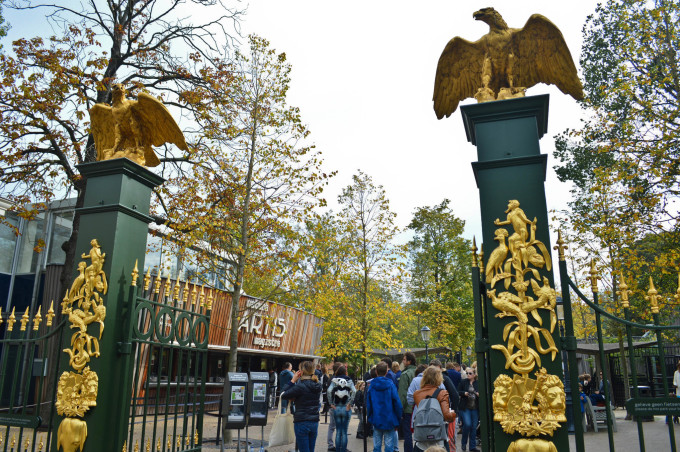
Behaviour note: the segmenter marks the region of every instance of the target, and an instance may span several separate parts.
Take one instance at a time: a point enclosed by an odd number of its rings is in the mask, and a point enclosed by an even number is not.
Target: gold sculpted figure
[[[71,452],[82,451],[87,437],[87,425],[85,421],[74,418],[64,418],[59,426],[57,436],[57,450],[61,449],[65,452]]]
[[[161,163],[151,146],[161,146],[166,143],[171,143],[183,150],[188,151],[184,136],[169,112],[159,100],[145,93],[139,93],[137,101],[126,99],[124,87],[120,84],[114,84],[112,91],[112,107],[105,104],[96,104],[90,109],[91,127],[97,151],[97,160],[105,160],[126,157],[140,164],[149,167],[157,166]]]
[[[511,443],[507,451],[508,452],[557,452],[557,448],[553,442],[541,439],[531,439],[521,438]]]
[[[450,116],[456,109],[460,101],[473,96],[480,102],[491,101],[523,96],[526,89],[539,83],[554,84],[563,92],[579,100],[583,98],[583,90],[568,48],[560,31],[550,20],[539,14],[532,15],[522,29],[510,29],[499,13],[493,8],[483,8],[473,14],[473,18],[489,24],[490,32],[477,41],[471,42],[456,36],[449,42],[440,56],[437,68],[433,97],[434,109],[438,119]]]

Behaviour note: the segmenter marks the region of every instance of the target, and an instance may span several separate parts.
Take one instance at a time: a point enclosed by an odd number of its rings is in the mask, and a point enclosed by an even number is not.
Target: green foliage
[[[556,138],[556,154],[561,163],[556,169],[559,179],[574,183],[569,210],[560,216],[561,225],[572,230],[572,246],[579,250],[577,271],[584,271],[591,258],[595,258],[603,269],[605,288],[603,303],[620,312],[616,291],[619,271],[623,271],[628,284],[641,294],[648,285],[648,276],[660,282],[680,268],[680,257],[677,198],[680,192],[680,64],[678,57],[680,46],[680,4],[674,1],[610,0],[597,7],[584,26],[584,41],[581,60],[587,97],[582,104],[587,116],[580,129],[566,131]],[[635,314],[641,319],[648,318],[648,305],[643,298],[632,297]]]
[[[414,232],[414,238],[408,243],[409,263],[411,277],[409,288],[413,309],[421,316],[420,321],[432,329],[431,346],[443,345],[458,349],[470,343],[474,335],[474,325],[470,271],[471,260],[470,249],[471,243],[462,237],[465,222],[454,215],[449,206],[450,201],[446,198],[442,203],[433,207],[421,207],[417,209],[408,228]],[[419,327],[412,330],[416,335]]]
[[[2,38],[6,36],[9,27],[7,23],[6,23],[3,15],[2,8],[4,1],[5,0],[0,0],[0,38]],[[3,47],[1,43],[0,42],[0,49],[1,51]]]

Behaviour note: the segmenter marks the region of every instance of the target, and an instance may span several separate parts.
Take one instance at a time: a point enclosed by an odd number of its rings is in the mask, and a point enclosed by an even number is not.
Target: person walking
[[[283,364],[283,369],[279,376],[279,385],[283,393],[284,387],[288,386],[294,375],[292,371],[292,365],[289,361]],[[288,398],[281,401],[282,413],[286,413],[289,402]],[[291,408],[291,412],[294,412],[294,408]]]
[[[463,423],[461,444],[462,451],[466,451],[466,443],[469,443],[469,452],[480,451],[476,447],[477,426],[479,419],[479,400],[478,402],[479,393],[476,370],[472,367],[468,367],[467,372],[467,378],[461,380],[458,389],[460,399],[458,413],[461,418]]]
[[[332,373],[328,379],[328,384],[323,389],[326,394],[326,398],[328,402],[329,408],[330,419],[329,424],[327,435],[327,450],[331,452],[336,450],[334,443],[335,437],[336,426],[335,421],[334,410],[331,403],[330,399],[328,397],[328,390],[330,386],[332,380],[342,363],[338,362],[334,362],[332,366]]]
[[[373,443],[374,445],[373,452],[381,452],[383,441],[385,445],[384,452],[391,452],[395,450],[396,428],[400,423],[402,415],[402,406],[398,394],[397,389],[392,379],[387,377],[388,369],[388,364],[382,361],[376,365],[377,377],[372,380],[366,395],[366,403],[368,418],[372,423],[374,427]]]
[[[435,397],[439,403],[444,422],[454,422],[456,415],[451,409],[449,403],[449,393],[444,389],[440,389],[443,383],[442,370],[435,366],[430,366],[422,373],[421,388],[414,393],[415,411],[417,411],[420,403],[427,397]],[[445,437],[435,441],[416,441],[413,449],[417,452],[423,452],[431,447],[442,447],[446,448],[447,444]]]
[[[673,380],[673,384],[675,389],[675,393],[676,397],[680,398],[680,360],[677,365],[677,369],[674,373]],[[673,418],[673,422],[676,423],[680,423],[680,417],[674,414]]]
[[[281,396],[283,400],[288,400],[295,399],[294,425],[297,447],[300,452],[314,452],[318,430],[319,418],[319,401],[322,388],[317,376],[314,373],[315,367],[312,361],[303,361],[300,365],[300,369],[293,376],[288,384],[282,388],[283,392]]]
[[[413,452],[412,436],[411,429],[411,420],[413,409],[407,402],[407,396],[409,387],[415,375],[416,365],[415,367],[416,361],[415,355],[411,352],[407,352],[403,355],[402,362],[404,369],[399,379],[399,384],[398,393],[403,409],[401,424],[404,441],[404,452]]]
[[[335,421],[336,434],[335,435],[335,450],[338,452],[346,452],[347,442],[347,431],[351,414],[351,409],[354,399],[356,391],[355,387],[351,379],[347,375],[346,367],[342,364],[335,373],[328,390],[328,396]]]

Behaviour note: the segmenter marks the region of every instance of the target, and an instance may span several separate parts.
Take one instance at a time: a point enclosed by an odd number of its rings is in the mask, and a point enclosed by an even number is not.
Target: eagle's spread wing
[[[145,93],[139,93],[137,102],[132,105],[132,112],[136,121],[140,128],[140,136],[144,141],[146,166],[157,166],[160,162],[157,157],[151,146],[161,146],[165,143],[171,143],[183,150],[188,151],[188,147],[185,141],[183,134],[167,109],[160,101]]]
[[[102,159],[104,150],[113,148],[115,143],[115,125],[111,107],[104,104],[96,104],[88,111],[90,112],[91,132],[93,136],[97,153],[97,161]]]
[[[473,96],[482,85],[482,67],[484,59],[484,53],[479,41],[473,43],[459,37],[456,37],[449,41],[440,57],[437,68],[433,97],[434,109],[438,119],[450,116],[456,109],[460,101]]]
[[[512,34],[512,47],[517,58],[518,64],[513,71],[515,86],[530,87],[538,83],[554,84],[563,92],[570,95],[578,100],[583,99],[583,89],[570,53],[562,34],[552,22],[540,14],[533,14],[522,29]]]

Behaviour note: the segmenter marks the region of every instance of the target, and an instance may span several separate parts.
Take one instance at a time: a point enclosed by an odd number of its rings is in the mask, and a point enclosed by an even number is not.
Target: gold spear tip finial
[[[136,259],[134,268],[132,272],[132,281],[131,286],[133,287],[137,286],[137,281],[139,276],[138,263],[138,259]]]
[[[471,245],[470,251],[472,252],[472,265],[473,269],[478,267],[477,252],[478,249],[476,245],[476,239],[473,235],[472,247]]]
[[[27,307],[24,314],[23,314],[21,319],[20,322],[21,324],[20,331],[26,331],[26,326],[29,321],[29,308]]]
[[[7,321],[7,330],[9,331],[13,331],[13,326],[16,322],[15,309],[13,306],[12,311]]]
[[[47,314],[46,315],[47,319],[46,326],[52,326],[52,321],[55,316],[55,312],[53,308],[53,301],[52,299],[50,307]]]
[[[598,292],[598,288],[597,283],[601,278],[597,269],[595,259],[591,259],[591,263],[590,266],[591,268],[589,274],[590,272],[591,289],[593,293],[597,293]]]
[[[620,280],[619,289],[615,292],[621,297],[621,301],[623,308],[629,308],[630,306],[628,296],[629,292],[629,288],[625,281],[622,270],[620,273]]]
[[[556,246],[552,248],[558,251],[559,260],[561,261],[565,261],[565,255],[566,243],[563,239],[561,233],[561,229],[558,229],[558,238],[556,242]]]
[[[38,331],[39,327],[40,324],[42,320],[41,311],[41,306],[38,306],[38,311],[34,317],[34,321],[33,319],[34,324],[33,329],[34,331]]]
[[[652,277],[650,275],[649,280],[649,286],[648,295],[644,298],[649,301],[650,301],[652,313],[655,314],[659,314],[658,299],[658,292],[655,287],[653,281]]]

